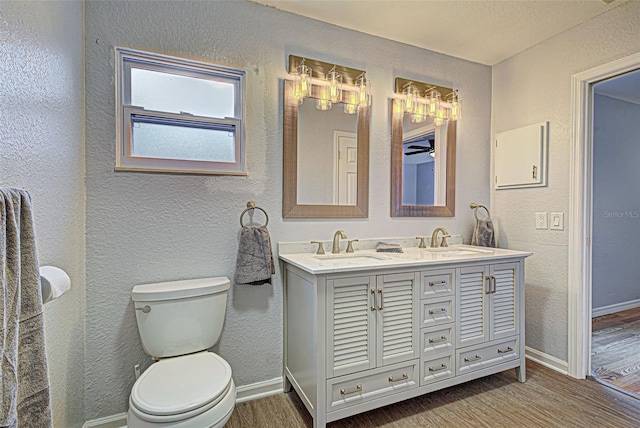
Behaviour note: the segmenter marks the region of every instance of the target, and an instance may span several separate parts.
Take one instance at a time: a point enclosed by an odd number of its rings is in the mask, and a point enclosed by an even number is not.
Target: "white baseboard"
[[[550,355],[535,349],[525,346],[525,357],[530,360],[556,371],[566,375],[568,374],[568,363]]]
[[[278,394],[283,392],[283,377],[279,377],[271,380],[259,382],[247,385],[240,386],[236,388],[236,403],[240,403],[253,400],[272,395]]]
[[[640,299],[629,301],[592,309],[592,318],[595,317],[606,315],[622,311],[636,308],[640,307]]]
[[[127,426],[126,413],[122,413],[114,415],[93,420],[85,422],[82,428],[126,428]]]

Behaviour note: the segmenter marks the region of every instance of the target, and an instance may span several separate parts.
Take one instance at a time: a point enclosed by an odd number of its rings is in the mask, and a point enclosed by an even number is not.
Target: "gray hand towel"
[[[380,242],[379,241],[376,247],[376,252],[403,253],[403,250],[400,244],[395,244]]]
[[[489,218],[485,220],[481,219],[477,219],[475,227],[473,233],[471,243],[473,245],[488,247],[496,247],[495,240],[494,228],[492,220]]]
[[[271,277],[275,271],[273,257],[271,249],[270,236],[266,226],[254,227],[243,226],[241,233],[236,263],[235,284],[260,285],[271,282]]]
[[[0,398],[0,427],[41,428],[52,427],[51,406],[43,324],[43,310],[35,236],[30,196],[26,191],[18,189],[0,189],[0,229],[0,258],[3,262],[0,266],[1,271],[0,314]]]

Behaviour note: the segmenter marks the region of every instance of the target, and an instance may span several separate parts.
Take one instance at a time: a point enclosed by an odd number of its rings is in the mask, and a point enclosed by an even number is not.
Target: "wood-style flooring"
[[[640,401],[591,380],[576,380],[534,363],[527,361],[527,381],[523,385],[517,381],[513,370],[486,377],[330,423],[328,428],[360,428],[385,427],[402,428],[425,427],[493,427],[556,427],[560,428],[579,427],[640,427]],[[312,427],[312,419],[294,391],[239,404],[225,428],[274,427],[300,428]]]
[[[593,318],[592,323],[592,343],[591,360],[592,375],[599,380],[607,382],[635,394],[640,398],[640,308],[633,309]]]

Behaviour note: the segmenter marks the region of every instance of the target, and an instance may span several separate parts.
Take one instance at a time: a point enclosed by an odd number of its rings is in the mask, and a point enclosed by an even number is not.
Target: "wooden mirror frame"
[[[356,205],[304,205],[297,202],[298,117],[298,100],[294,97],[292,82],[284,80],[283,151],[283,218],[368,218],[369,174],[369,133],[370,107],[359,107],[357,115],[357,201]],[[318,171],[320,177],[325,175],[329,178],[325,171]],[[309,102],[311,98],[304,101]]]
[[[455,158],[456,152],[456,121],[449,121],[447,128],[446,169],[446,187],[445,206],[429,206],[407,205],[402,204],[403,146],[403,125],[404,113],[401,106],[401,99],[392,99],[391,111],[392,115],[391,144],[392,148],[391,159],[391,217],[455,217],[455,176],[456,162]]]

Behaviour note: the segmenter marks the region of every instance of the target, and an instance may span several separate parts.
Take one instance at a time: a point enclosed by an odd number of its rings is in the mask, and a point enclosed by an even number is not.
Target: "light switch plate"
[[[564,230],[564,213],[550,213],[550,229],[553,230]]]
[[[535,221],[536,229],[548,229],[547,216],[547,212],[537,212],[539,213],[535,213]]]

